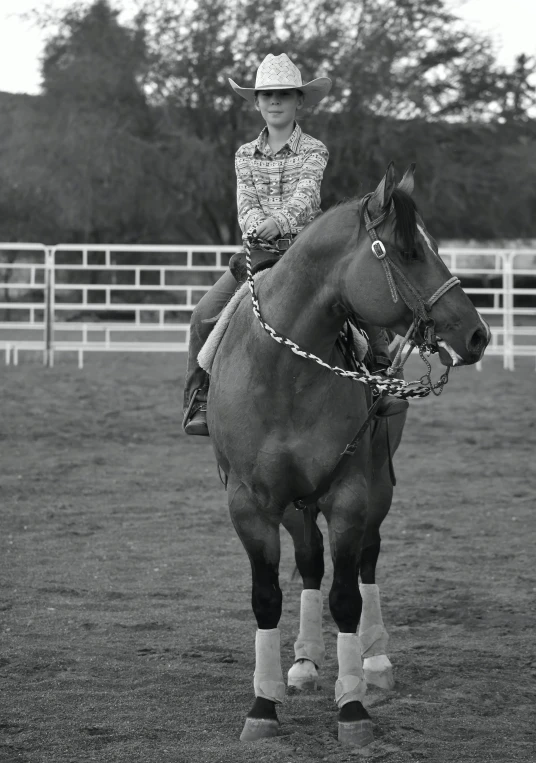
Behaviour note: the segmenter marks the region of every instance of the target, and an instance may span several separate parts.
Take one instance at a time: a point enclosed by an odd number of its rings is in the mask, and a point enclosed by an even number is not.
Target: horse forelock
[[[410,255],[414,248],[417,234],[417,207],[415,202],[411,196],[403,190],[396,188],[393,192],[392,198],[395,212],[395,235],[398,241],[403,247],[403,253]]]

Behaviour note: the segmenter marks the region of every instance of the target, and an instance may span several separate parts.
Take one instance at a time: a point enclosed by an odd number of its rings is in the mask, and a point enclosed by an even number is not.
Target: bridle
[[[376,230],[385,220],[390,212],[390,208],[372,221],[366,205],[372,194],[368,194],[362,199],[364,217],[366,228],[372,240],[372,252],[382,264],[387,280],[393,302],[397,303],[399,295],[412,313],[413,320],[397,351],[396,355],[387,371],[388,378],[381,375],[372,375],[362,362],[356,360],[358,371],[353,371],[330,365],[312,353],[304,350],[289,338],[279,333],[263,320],[253,280],[251,257],[251,248],[259,248],[272,252],[279,252],[276,246],[257,237],[253,226],[244,237],[244,247],[246,254],[247,282],[251,293],[253,311],[263,328],[275,341],[288,347],[295,355],[313,360],[318,364],[340,376],[367,384],[375,395],[392,395],[403,399],[427,396],[431,392],[436,395],[440,395],[448,379],[448,368],[434,385],[431,379],[431,366],[425,357],[425,353],[437,352],[437,337],[435,333],[435,323],[430,314],[432,306],[453,287],[460,284],[459,278],[453,276],[444,283],[428,300],[424,300],[416,288],[412,285],[403,272],[390,257]],[[420,357],[427,366],[428,372],[418,381],[410,382],[394,377],[402,368],[415,347],[419,348]],[[419,331],[425,340],[420,345],[416,340]],[[409,345],[404,358],[401,353]]]
[[[434,304],[452,288],[460,284],[460,279],[455,276],[451,277],[426,300],[421,295],[411,283],[397,264],[390,258],[384,245],[377,234],[376,230],[387,218],[391,210],[388,209],[372,221],[368,209],[368,202],[373,194],[368,194],[362,199],[363,209],[363,215],[366,229],[372,241],[371,249],[375,256],[382,264],[393,302],[397,303],[399,295],[410,310],[413,316],[413,320],[406,334],[400,343],[396,354],[387,373],[393,375],[400,371],[414,348],[418,346],[421,357],[428,366],[428,373],[431,369],[424,357],[425,352],[432,353],[437,351],[437,342],[438,338],[435,332],[435,322],[430,313]],[[419,345],[416,340],[419,332],[424,341]],[[403,359],[402,354],[407,344],[409,347]],[[448,378],[448,368],[443,377]]]

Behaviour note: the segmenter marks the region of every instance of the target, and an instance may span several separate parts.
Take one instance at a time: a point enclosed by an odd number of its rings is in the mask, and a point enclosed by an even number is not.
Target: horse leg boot
[[[338,678],[335,687],[335,699],[339,708],[338,739],[344,745],[363,747],[373,742],[372,721],[362,703],[366,692],[366,682],[363,670],[359,640],[356,632],[361,614],[361,600],[358,584],[358,565],[366,515],[367,499],[367,487],[364,481],[347,495],[345,505],[337,505],[338,500],[326,514],[329,529],[331,550],[333,561],[333,582],[329,597],[330,610],[339,630],[337,641],[337,652],[339,667]]]
[[[325,651],[322,629],[323,598],[320,590],[310,589],[304,589],[301,594],[300,613],[300,626],[298,636],[294,645],[295,661],[288,673],[288,685],[304,691],[315,691],[318,683],[318,670],[323,666]]]
[[[373,359],[374,367],[378,369],[381,373],[387,369],[391,363],[389,352],[387,339],[384,330],[378,327],[361,321],[360,322],[369,337]],[[405,400],[389,395],[382,397],[375,414],[380,417],[387,417],[399,414],[408,409],[409,403]]]
[[[366,584],[360,583],[360,590],[363,606],[359,630],[359,637],[362,655],[364,662],[364,673],[367,684],[374,685],[386,690],[392,690],[395,684],[392,665],[386,654],[388,639],[388,634],[383,623],[381,611],[379,589],[376,584]]]
[[[301,594],[299,634],[294,645],[295,661],[288,673],[288,685],[304,691],[317,689],[318,671],[323,665],[325,650],[322,629],[323,598],[320,588],[324,573],[324,556],[323,537],[314,519],[312,536],[307,543],[304,534],[304,515],[292,506],[285,511],[282,524],[290,534],[294,543],[296,566],[303,580],[304,589]]]
[[[379,440],[373,455],[373,477],[369,499],[369,512],[360,563],[362,610],[359,629],[359,635],[364,666],[365,677],[368,685],[373,685],[386,690],[393,690],[395,683],[393,667],[386,653],[389,638],[382,619],[379,588],[376,584],[375,572],[380,552],[381,541],[379,528],[390,508],[393,494],[393,487],[390,477],[388,461],[385,457],[385,451],[378,452]],[[379,463],[374,460],[380,459]]]
[[[256,699],[248,715],[240,738],[242,742],[277,736],[279,732],[279,724],[275,705],[282,703],[285,693],[285,686],[281,666],[279,621],[282,609],[282,595],[278,577],[280,550],[279,525],[282,513],[277,509],[260,511],[255,499],[243,484],[233,485],[230,477],[229,486],[229,503],[231,519],[250,560],[252,572],[252,605],[258,627],[255,643],[256,660],[253,685]]]

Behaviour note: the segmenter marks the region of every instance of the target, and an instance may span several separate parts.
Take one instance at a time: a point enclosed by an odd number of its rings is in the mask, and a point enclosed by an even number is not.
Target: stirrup
[[[188,435],[209,436],[209,432],[206,418],[207,412],[206,404],[200,404],[200,406],[186,423],[184,427],[184,431]]]

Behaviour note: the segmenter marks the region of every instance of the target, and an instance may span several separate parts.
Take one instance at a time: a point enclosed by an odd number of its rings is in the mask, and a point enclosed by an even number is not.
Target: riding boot
[[[183,408],[183,428],[186,434],[193,435],[209,436],[207,421],[207,403],[209,384],[209,375],[198,365],[197,356],[204,343],[205,337],[198,332],[193,325],[190,332],[189,355],[185,382]]]
[[[197,360],[199,353],[214,327],[215,319],[235,292],[236,288],[236,281],[228,269],[201,299],[193,310],[190,326],[190,335],[184,395],[184,411],[183,426],[185,433],[190,434],[208,436],[207,417],[207,402],[209,382],[209,375],[199,367]]]
[[[369,337],[373,359],[374,372],[384,374],[391,364],[391,359],[389,353],[387,337],[384,330],[376,326],[360,321],[361,324]],[[381,400],[376,411],[376,416],[383,418],[399,414],[407,410],[409,406],[407,400],[402,399],[389,395],[385,395]]]
[[[202,372],[207,377],[202,387],[197,387],[192,390],[188,404],[185,408],[183,423],[183,427],[186,434],[191,435],[209,436],[209,432],[207,422],[207,403],[209,384],[209,376],[198,367],[195,372]]]

